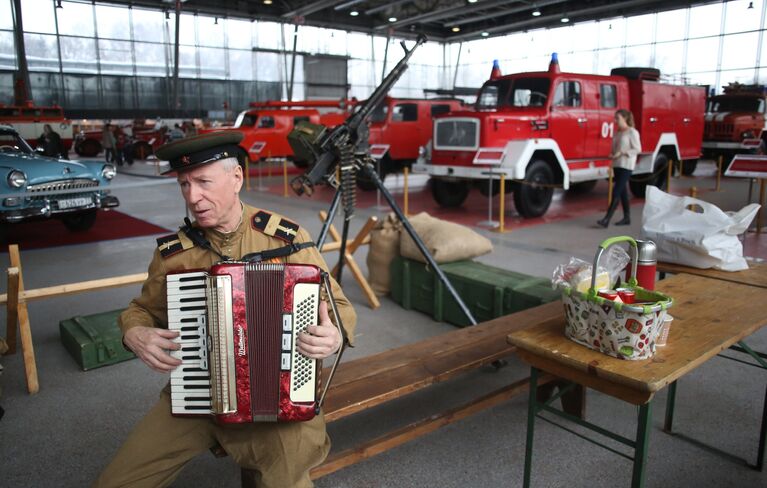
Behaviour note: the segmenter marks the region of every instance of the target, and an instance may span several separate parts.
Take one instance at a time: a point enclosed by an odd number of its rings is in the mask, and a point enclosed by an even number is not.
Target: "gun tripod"
[[[317,246],[320,250],[324,243],[333,220],[337,212],[339,204],[343,202],[344,214],[338,268],[336,279],[340,284],[341,280],[350,222],[353,216],[356,202],[356,178],[358,172],[370,179],[386,200],[389,206],[397,216],[427,262],[436,273],[441,282],[450,293],[472,325],[477,325],[476,320],[447,277],[443,272],[400,208],[391,194],[384,186],[371,160],[367,157],[362,158],[353,154],[351,146],[347,144],[341,144],[338,148],[340,180],[335,182],[336,190],[328,211],[328,217],[324,223],[317,240]]]

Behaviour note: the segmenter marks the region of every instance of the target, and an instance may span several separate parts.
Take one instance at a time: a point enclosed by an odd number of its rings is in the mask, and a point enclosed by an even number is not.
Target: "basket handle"
[[[593,265],[591,286],[588,293],[592,296],[596,296],[598,290],[595,290],[598,265],[604,251],[613,245],[624,242],[628,242],[630,246],[632,261],[631,275],[628,284],[633,287],[637,285],[636,276],[638,257],[637,243],[635,239],[629,236],[615,236],[607,239],[600,244],[596,253]]]

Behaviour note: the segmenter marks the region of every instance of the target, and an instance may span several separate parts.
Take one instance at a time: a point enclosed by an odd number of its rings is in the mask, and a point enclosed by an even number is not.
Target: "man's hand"
[[[182,361],[169,355],[165,350],[178,350],[181,346],[171,340],[179,335],[179,331],[173,331],[150,327],[140,326],[128,329],[125,334],[123,340],[126,346],[130,349],[146,364],[155,371],[163,373],[169,372],[173,370],[182,363]]]
[[[319,309],[319,314],[320,324],[315,326],[308,326],[306,332],[300,334],[298,338],[297,345],[299,352],[308,357],[315,359],[323,359],[331,355],[337,351],[341,345],[342,339],[339,332],[330,319],[328,312],[328,306],[326,302],[320,302]]]

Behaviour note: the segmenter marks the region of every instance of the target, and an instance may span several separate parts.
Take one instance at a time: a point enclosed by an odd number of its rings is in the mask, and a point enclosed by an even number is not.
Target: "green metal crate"
[[[60,321],[59,326],[62,343],[83,370],[88,370],[124,361],[136,357],[132,352],[124,347],[122,343],[122,333],[117,324],[117,319],[123,310],[112,311],[85,316],[78,316]]]
[[[560,292],[551,289],[549,280],[490,266],[474,261],[458,261],[440,266],[479,323],[552,301],[560,298]],[[414,309],[431,315],[435,320],[448,322],[462,327],[470,324],[457,303],[441,283],[438,278],[425,264],[399,257],[392,262],[391,273],[391,290],[392,298],[406,309]]]

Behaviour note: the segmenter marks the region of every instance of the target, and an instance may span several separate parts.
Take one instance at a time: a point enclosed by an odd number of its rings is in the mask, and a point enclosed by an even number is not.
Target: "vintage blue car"
[[[45,157],[34,151],[12,126],[0,125],[0,225],[42,218],[59,218],[71,232],[88,230],[95,222],[98,208],[113,208],[119,205],[118,198],[109,194],[107,187],[117,172],[113,165],[97,161],[71,161]]]

